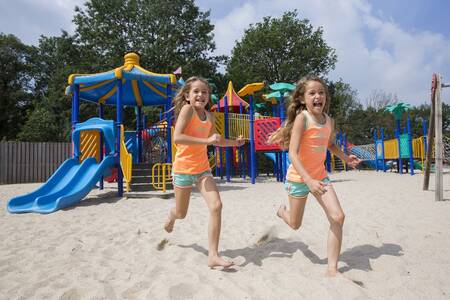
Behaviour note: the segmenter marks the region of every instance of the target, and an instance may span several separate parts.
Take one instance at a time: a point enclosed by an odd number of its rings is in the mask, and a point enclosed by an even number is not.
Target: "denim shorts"
[[[212,176],[211,170],[207,170],[198,174],[185,174],[173,173],[173,182],[174,186],[181,187],[181,188],[192,187],[192,185],[198,183],[200,179],[201,179],[205,177]]]
[[[284,185],[286,190],[290,196],[298,198],[303,198],[307,196],[310,191],[308,186],[304,183],[294,182],[286,180]],[[330,183],[330,178],[326,177],[320,181],[324,183]]]

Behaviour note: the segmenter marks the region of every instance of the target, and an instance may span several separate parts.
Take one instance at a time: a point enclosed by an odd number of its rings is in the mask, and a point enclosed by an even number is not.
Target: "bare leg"
[[[208,255],[208,266],[212,268],[217,266],[228,267],[234,264],[225,260],[219,256],[218,252],[218,248],[221,226],[221,215],[222,205],[219,193],[216,184],[212,176],[206,176],[208,177],[201,178],[198,184],[198,187],[201,193],[204,198],[209,210],[210,216],[209,215],[208,234],[208,246],[209,250]]]
[[[174,186],[175,200],[175,206],[169,210],[168,218],[163,228],[168,232],[172,232],[176,219],[181,219],[185,218],[188,210],[191,191],[192,187],[181,188]]]
[[[280,206],[277,212],[277,215],[284,220],[285,223],[295,230],[299,229],[302,223],[307,196],[301,198],[293,197],[289,196],[290,209],[291,210],[287,211],[284,205]]]
[[[327,191],[321,196],[315,195],[320,205],[322,206],[329,221],[330,225],[327,244],[328,265],[327,272],[327,276],[332,276],[341,275],[337,268],[338,260],[341,248],[342,238],[342,230],[345,217],[344,213],[340,205],[339,201],[332,185],[329,185],[326,187]]]

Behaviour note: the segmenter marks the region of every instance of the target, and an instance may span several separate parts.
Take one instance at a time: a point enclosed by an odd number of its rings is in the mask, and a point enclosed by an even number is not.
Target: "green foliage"
[[[141,65],[154,72],[163,73],[170,73],[178,67],[183,65],[183,72],[188,76],[201,74],[203,76],[208,77],[214,74],[218,63],[224,58],[208,56],[215,48],[212,31],[214,27],[209,21],[209,12],[201,12],[192,0],[157,1],[153,0],[116,0],[110,1],[92,0],[85,3],[86,9],[76,7],[74,19],[77,41],[82,48],[84,53],[83,59],[90,62],[93,70],[113,68],[123,64],[123,54],[132,51],[141,54]]]
[[[64,130],[59,126],[56,114],[50,110],[49,110],[48,106],[42,106],[32,111],[31,111],[26,123],[23,127],[21,131],[18,136],[19,140],[26,141],[34,142],[51,141],[65,141]]]
[[[227,67],[227,71],[240,87],[247,83],[266,80],[270,82],[296,82],[303,76],[307,74],[325,75],[333,68],[337,60],[334,50],[327,45],[322,36],[322,28],[314,29],[307,19],[299,20],[297,11],[285,12],[281,18],[264,17],[263,21],[250,26],[245,32],[242,40],[237,42]]]
[[[16,37],[12,35],[7,35],[0,33],[0,125],[0,139],[14,139],[19,131],[24,121],[26,115],[26,111],[30,106],[32,100],[32,96],[31,92],[32,88],[29,63],[33,52],[33,48],[25,45]]]
[[[90,0],[85,3],[85,8],[76,8],[73,22],[76,26],[76,34],[72,36],[63,31],[59,37],[41,37],[38,48],[24,46],[15,36],[1,35],[1,62],[4,70],[12,68],[12,73],[4,72],[0,80],[0,93],[1,123],[9,125],[1,127],[0,138],[40,141],[66,141],[70,138],[71,124],[71,99],[65,95],[68,76],[73,73],[95,73],[105,71],[123,65],[123,55],[133,50],[141,55],[141,64],[144,68],[159,73],[169,73],[183,65],[184,76],[197,75],[214,78],[223,76],[215,74],[218,63],[223,62],[225,58],[210,55],[215,48],[212,31],[213,27],[209,19],[209,12],[201,12],[192,0],[156,1],[144,0],[106,1]],[[98,115],[98,106],[81,100],[79,122]],[[123,112],[125,129],[135,129],[136,118],[133,107],[128,107]],[[160,107],[144,109],[150,120],[159,120]],[[116,119],[116,107],[105,106],[105,118]]]
[[[70,136],[71,124],[71,99],[65,95],[65,89],[67,85],[67,79],[70,74],[77,72],[80,53],[76,46],[73,38],[63,31],[61,37],[42,37],[39,41],[39,46],[36,50],[31,60],[30,65],[33,77],[35,83],[33,107],[29,111],[27,120],[19,135],[19,139],[26,141],[68,141]],[[49,133],[41,132],[38,130],[44,130],[48,128]],[[82,115],[84,110],[80,109]]]

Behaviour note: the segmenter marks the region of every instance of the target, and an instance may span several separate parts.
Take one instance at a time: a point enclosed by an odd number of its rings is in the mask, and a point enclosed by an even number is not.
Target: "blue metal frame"
[[[120,164],[120,146],[121,130],[120,126],[122,125],[122,95],[123,91],[122,86],[122,82],[121,78],[116,80],[117,88],[117,96],[116,115],[117,113],[116,120],[116,129],[117,133],[116,138],[116,148],[118,176],[117,182],[118,186],[118,196],[121,197],[123,196],[123,175],[122,170]]]

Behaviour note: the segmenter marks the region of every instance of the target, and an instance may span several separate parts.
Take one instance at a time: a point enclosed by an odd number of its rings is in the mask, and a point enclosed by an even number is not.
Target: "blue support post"
[[[282,180],[282,157],[281,152],[276,152],[276,156],[277,172],[277,180],[278,182],[282,182],[283,178]]]
[[[424,119],[422,123],[423,133],[424,151],[424,155],[426,154],[428,150],[427,147],[427,121]]]
[[[330,151],[327,150],[326,155],[326,166],[327,172],[331,172],[332,171],[331,168],[331,155]]]
[[[216,147],[216,151],[218,151],[219,155],[219,160],[220,166],[218,172],[219,170],[219,175],[222,180],[223,178],[223,153],[222,148],[218,147]],[[219,114],[221,111],[220,101],[219,100],[217,105],[218,109]]]
[[[384,143],[385,137],[384,128],[381,128],[381,138],[382,152],[381,157],[382,155],[382,164],[383,172],[386,172],[385,154],[385,147]]]
[[[378,164],[379,166],[379,162],[378,147],[378,132],[377,128],[374,128],[373,136],[375,145],[375,170],[378,171],[379,169]]]
[[[398,143],[398,162],[399,174],[402,174],[403,172],[403,164],[401,154],[401,147],[400,138],[401,134],[400,119],[397,119],[396,122],[396,130],[395,135],[397,139]]]
[[[141,107],[137,107],[136,121],[137,139],[137,148],[138,152],[137,163],[140,163],[142,160],[142,132],[143,128],[142,123],[142,111]]]
[[[244,149],[245,145],[239,147],[237,151],[238,151],[239,155],[238,154],[239,162],[238,166],[241,178],[245,178],[245,173],[244,154]],[[243,107],[242,102],[239,102],[239,113],[241,117],[243,114]]]
[[[281,168],[282,174],[281,181],[284,181],[286,176],[287,168],[287,154],[285,150],[282,150],[281,153]],[[282,125],[285,119],[285,115],[284,102],[283,92],[280,92],[279,104],[280,106],[280,117],[281,123]]]
[[[103,151],[104,145],[103,136],[100,131],[99,152],[100,150],[100,161],[102,161],[104,157],[104,155]],[[104,117],[104,104],[99,104],[98,110],[99,114],[99,117],[103,119]],[[103,176],[101,176],[99,182],[100,191],[104,189],[104,180]]]
[[[274,157],[275,159],[273,163],[273,173],[275,178],[276,176],[277,182],[278,180],[278,170],[277,166],[278,168],[277,163],[277,152],[274,152]]]
[[[75,84],[72,99],[72,133],[75,129],[76,124],[77,126],[78,121],[78,117],[80,106],[80,96],[79,98],[80,86],[77,84]],[[76,149],[72,149],[72,151],[73,157],[79,159],[79,157],[75,157],[75,153],[79,151],[73,151]],[[75,144],[74,144],[72,140],[72,148],[73,148]]]
[[[410,175],[414,175],[414,159],[412,142],[412,138],[411,123],[410,117],[408,114],[407,119],[407,125],[408,141],[409,155],[410,171]]]
[[[116,79],[117,88],[116,97],[117,102],[116,105],[116,141],[115,141],[117,161],[118,177],[117,183],[118,185],[118,196],[121,197],[123,196],[123,175],[122,170],[120,164],[120,141],[121,137],[122,113],[122,100],[123,94],[122,79]]]
[[[249,95],[250,107],[250,125],[249,123],[250,129],[249,127],[250,135],[250,171],[251,183],[255,185],[256,179],[256,174],[255,151],[254,130],[254,110],[253,95],[251,94]]]
[[[343,134],[344,149],[344,153],[348,155],[348,150],[347,135],[345,134]],[[345,165],[345,171],[349,170],[348,169],[348,167],[346,163]]]
[[[229,126],[228,105],[228,96],[224,96],[224,117],[225,121],[224,128],[225,139],[229,139]],[[226,181],[229,182],[231,181],[231,150],[230,146],[225,148],[226,158]]]
[[[166,116],[167,120],[166,119],[167,125],[167,163],[172,163],[172,138],[171,134],[172,122],[172,112],[167,112],[171,109],[172,103],[172,85],[168,83],[166,92],[167,96],[166,112]]]

